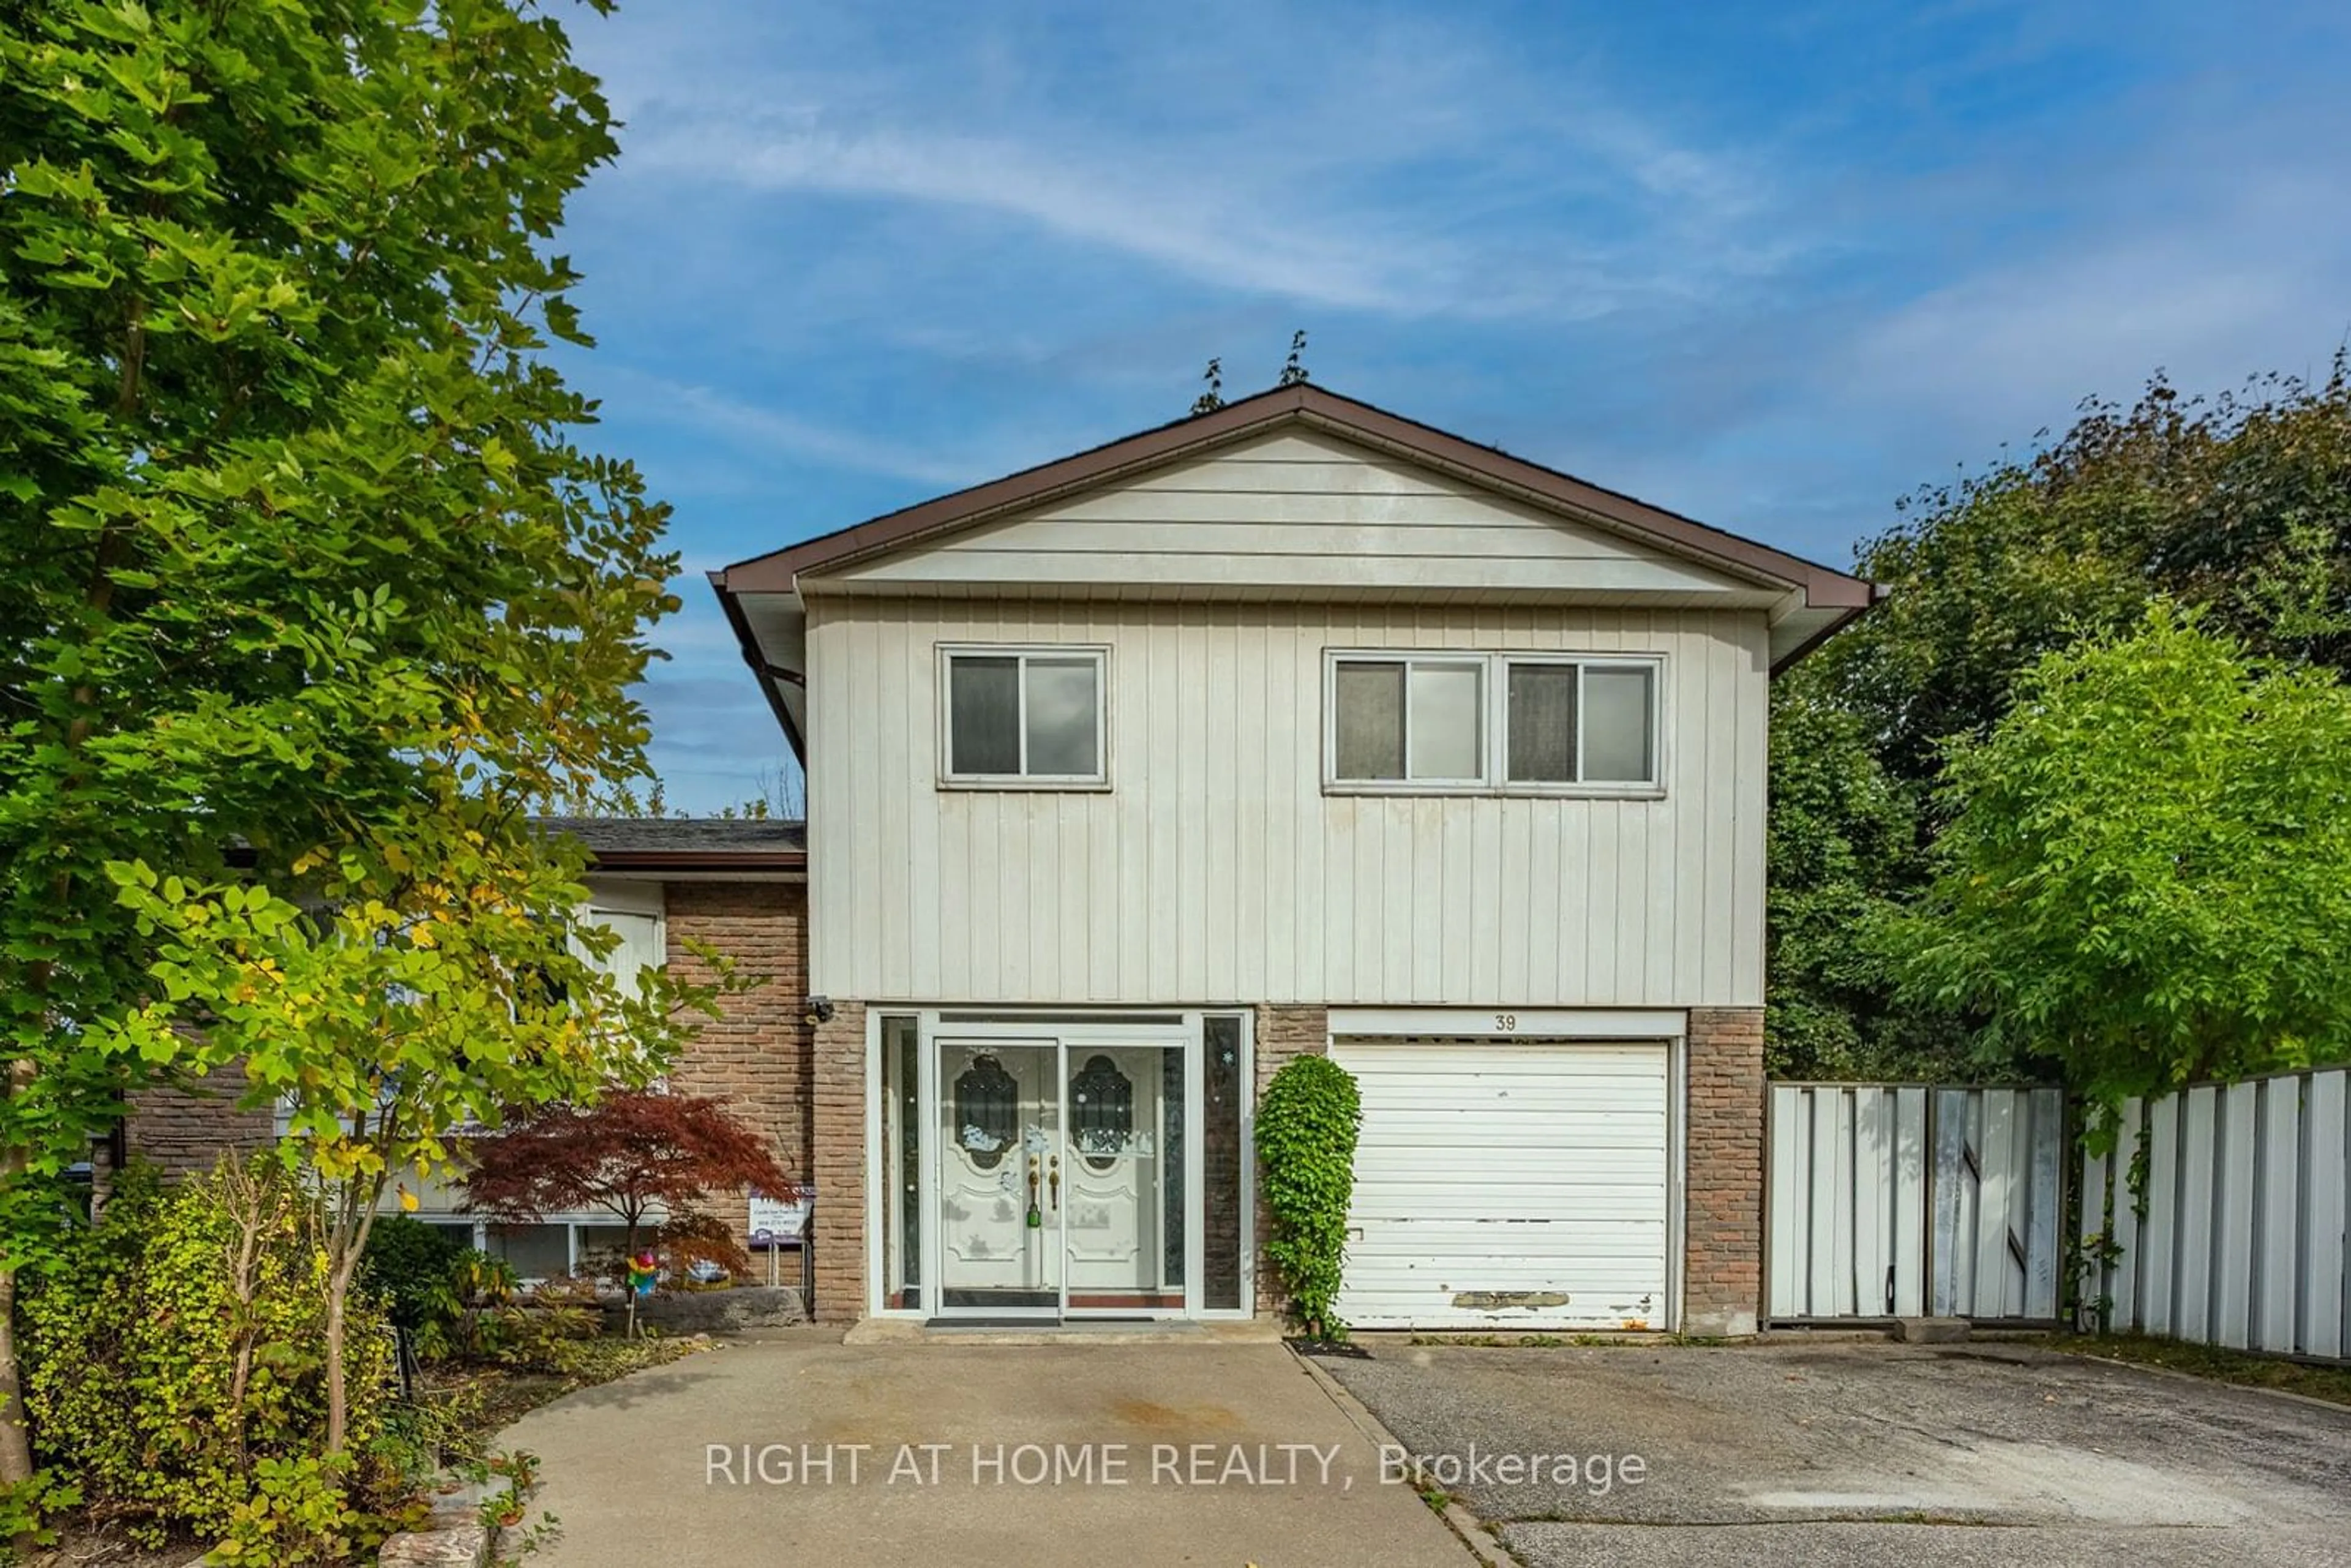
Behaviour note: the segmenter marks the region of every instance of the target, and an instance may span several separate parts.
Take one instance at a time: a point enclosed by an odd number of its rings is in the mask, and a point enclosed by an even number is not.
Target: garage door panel
[[[1583,1191],[1596,1195],[1661,1194],[1662,1180],[1641,1177],[1628,1178],[1621,1165],[1596,1164],[1546,1171],[1541,1177],[1514,1177],[1507,1190],[1497,1191],[1497,1184],[1474,1173],[1448,1174],[1444,1179],[1421,1182],[1404,1176],[1368,1178],[1358,1176],[1355,1203],[1364,1207],[1383,1206],[1407,1217],[1422,1211],[1422,1200],[1458,1197],[1475,1198],[1485,1207],[1479,1211],[1507,1214],[1527,1206],[1548,1217],[1562,1212],[1554,1206],[1563,1197]]]
[[[1660,1190],[1645,1188],[1596,1193],[1576,1188],[1553,1188],[1547,1195],[1512,1194],[1507,1207],[1473,1194],[1435,1195],[1420,1202],[1405,1198],[1358,1200],[1351,1208],[1351,1225],[1358,1231],[1368,1236],[1374,1228],[1421,1223],[1466,1223],[1580,1228],[1588,1222],[1656,1221],[1663,1204]],[[1555,1237],[1517,1238],[1553,1246]],[[1560,1219],[1562,1212],[1574,1213],[1574,1220]]]
[[[1492,1124],[1493,1119],[1486,1116],[1489,1124],[1479,1129],[1479,1167],[1484,1169],[1510,1162],[1496,1158],[1506,1151],[1567,1160],[1586,1159],[1604,1152],[1656,1148],[1663,1141],[1666,1129],[1662,1118],[1635,1125],[1607,1124],[1583,1132],[1562,1132],[1562,1125],[1581,1129],[1589,1118],[1573,1121],[1536,1112],[1547,1124],[1541,1126]],[[1385,1159],[1399,1152],[1459,1154],[1463,1130],[1458,1125],[1447,1132],[1432,1124],[1401,1129],[1384,1128],[1373,1157]],[[1549,1161],[1529,1157],[1514,1162],[1523,1167],[1538,1168]]]
[[[1664,1116],[1645,1103],[1492,1100],[1477,1103],[1447,1103],[1439,1099],[1422,1099],[1406,1107],[1366,1102],[1364,1112],[1395,1123],[1398,1134],[1450,1141],[1456,1134],[1450,1124],[1467,1116],[1490,1119],[1489,1136],[1541,1146],[1561,1146],[1561,1126],[1580,1126],[1587,1139],[1620,1143],[1638,1138],[1648,1142],[1663,1128]]]
[[[1340,1315],[1361,1327],[1545,1326],[1619,1328],[1631,1322],[1664,1326],[1668,1244],[1669,1077],[1664,1044],[1530,1040],[1336,1041],[1333,1057],[1357,1077],[1364,1109]]]
[[[1377,1087],[1364,1097],[1369,1104],[1410,1106],[1434,1104],[1488,1105],[1499,1103],[1543,1102],[1572,1110],[1595,1104],[1614,1104],[1629,1108],[1648,1106],[1656,1079],[1645,1074],[1617,1078],[1566,1077],[1546,1080],[1482,1076],[1473,1082],[1425,1085],[1410,1093]]]
[[[1655,1227],[1638,1222],[1617,1222],[1613,1225],[1591,1227],[1590,1233],[1573,1244],[1546,1250],[1540,1256],[1498,1255],[1470,1240],[1435,1241],[1402,1234],[1348,1245],[1347,1257],[1353,1262],[1388,1258],[1421,1274],[1436,1273],[1451,1281],[1475,1275],[1479,1287],[1509,1275],[1554,1284],[1558,1264],[1572,1262],[1594,1265],[1599,1273],[1644,1280],[1662,1256],[1663,1239]]]

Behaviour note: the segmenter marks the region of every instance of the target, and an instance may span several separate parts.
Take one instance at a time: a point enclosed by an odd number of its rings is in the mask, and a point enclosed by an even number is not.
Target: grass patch
[[[2047,1342],[2052,1349],[2163,1368],[2226,1383],[2288,1392],[2351,1406],[2351,1365],[2317,1365],[2269,1355],[2141,1335],[2056,1335]]]

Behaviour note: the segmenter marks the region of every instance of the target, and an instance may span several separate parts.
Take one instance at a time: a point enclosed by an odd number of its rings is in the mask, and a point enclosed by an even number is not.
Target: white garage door
[[[1659,1329],[1667,1327],[1669,1063],[1664,1042],[1346,1039],[1333,1042],[1332,1058],[1358,1078],[1364,1108],[1339,1315],[1354,1327]]]

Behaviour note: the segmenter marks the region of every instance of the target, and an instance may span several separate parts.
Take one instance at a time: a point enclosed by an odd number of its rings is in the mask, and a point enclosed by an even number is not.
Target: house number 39
[[[1514,1013],[1496,1013],[1494,1017],[1494,1025],[1497,1030],[1504,1032],[1514,1031],[1518,1026],[1518,1019]]]

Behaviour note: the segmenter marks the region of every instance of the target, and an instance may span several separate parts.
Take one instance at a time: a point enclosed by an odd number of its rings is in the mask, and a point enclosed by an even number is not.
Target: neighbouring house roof
[[[587,847],[597,869],[643,872],[801,872],[806,864],[806,831],[802,822],[757,819],[549,817],[538,820],[549,831],[578,837]]]
[[[946,537],[1294,425],[1371,449],[1574,522],[1604,528],[1641,545],[1772,591],[1778,598],[1771,667],[1782,670],[1876,601],[1881,591],[1869,581],[1308,383],[1270,391],[728,566],[707,574],[743,649],[796,753],[803,755],[802,584],[898,551],[925,549]]]

